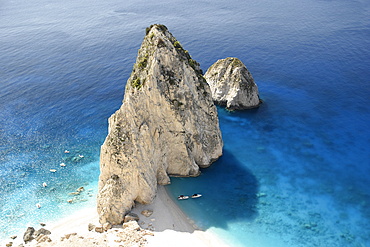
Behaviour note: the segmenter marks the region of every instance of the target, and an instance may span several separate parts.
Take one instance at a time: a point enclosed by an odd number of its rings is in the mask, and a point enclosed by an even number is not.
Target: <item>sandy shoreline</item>
[[[169,196],[164,186],[158,186],[158,190],[157,195],[153,203],[149,205],[138,205],[131,211],[141,215],[140,212],[145,209],[153,210],[153,214],[149,217],[142,216],[139,218],[145,222],[142,226],[145,229],[147,225],[151,223],[154,228],[154,237],[147,237],[149,246],[210,246],[222,247],[227,245],[215,235],[207,231],[198,230],[194,224],[174,202]]]
[[[127,246],[147,246],[151,247],[160,246],[187,246],[191,245],[196,246],[228,246],[216,236],[208,231],[200,231],[173,201],[169,196],[164,186],[158,186],[158,190],[157,195],[152,204],[146,205],[139,204],[131,211],[140,216],[139,224],[142,229],[145,240],[143,245],[136,244],[132,245],[124,245]],[[88,230],[89,222],[99,227],[98,216],[95,206],[81,210],[67,217],[56,222],[48,223],[44,228],[51,231],[50,238],[53,242],[38,243],[34,240],[23,246],[64,246],[87,246],[119,246],[119,244],[115,239],[115,235],[118,231],[122,231],[122,227],[114,228],[103,234]],[[23,242],[23,236],[19,236],[14,240],[9,239],[9,242],[13,242],[13,246],[17,246]],[[147,217],[140,213],[144,210],[152,210],[153,214]],[[71,233],[75,234],[68,241],[60,239]],[[37,230],[42,226],[33,226]]]

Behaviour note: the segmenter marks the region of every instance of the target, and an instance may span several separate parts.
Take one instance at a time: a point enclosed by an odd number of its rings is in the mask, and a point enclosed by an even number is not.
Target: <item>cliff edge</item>
[[[221,59],[212,65],[207,71],[204,76],[210,86],[213,98],[216,103],[221,105],[225,105],[227,109],[232,110],[246,109],[255,108],[259,106],[261,102],[259,95],[258,88],[251,74],[243,63],[238,58],[228,57],[230,58]]]
[[[137,59],[130,77],[127,82],[122,106],[109,119],[109,125],[108,134],[101,148],[99,187],[97,206],[100,223],[122,224],[125,215],[133,206],[135,201],[145,204],[151,203],[156,193],[157,184],[165,185],[170,183],[169,176],[199,176],[199,168],[207,167],[221,156],[223,143],[219,126],[217,110],[213,102],[209,86],[203,77],[202,72],[199,65],[163,25],[153,25],[146,29],[146,35],[138,52]]]

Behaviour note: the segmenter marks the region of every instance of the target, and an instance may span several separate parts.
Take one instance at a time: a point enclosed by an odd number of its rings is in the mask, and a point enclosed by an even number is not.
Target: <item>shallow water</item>
[[[370,138],[368,127],[370,120],[370,90],[368,86],[370,75],[370,22],[369,17],[370,5],[368,1],[250,1],[199,1],[195,2],[159,1],[152,3],[145,1],[64,1],[60,3],[38,0],[34,2],[1,2],[0,7],[0,176],[0,240],[22,231],[28,226],[62,217],[75,210],[94,204],[99,172],[99,149],[107,133],[107,119],[121,104],[125,82],[129,76],[147,26],[154,23],[164,23],[205,70],[220,57],[237,56],[246,64],[257,82],[264,103],[256,111],[228,112],[219,107],[220,124],[225,142],[224,156],[198,178],[174,179],[169,187],[174,196],[181,194],[202,193],[203,197],[178,203],[203,229],[210,229],[237,246],[370,246],[369,230]],[[83,185],[86,190],[79,195],[68,195]],[[42,207],[38,210],[35,203],[40,203]],[[66,201],[75,198],[72,204]]]

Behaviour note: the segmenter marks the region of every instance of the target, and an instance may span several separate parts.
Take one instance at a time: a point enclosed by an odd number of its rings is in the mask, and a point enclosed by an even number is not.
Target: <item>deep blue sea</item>
[[[37,227],[39,222],[49,222],[68,215],[72,212],[95,204],[99,171],[99,151],[107,133],[107,118],[121,106],[124,90],[147,26],[156,23],[164,24],[200,64],[204,71],[218,59],[233,56],[242,60],[251,72],[258,86],[263,103],[257,110],[231,112],[218,108],[224,143],[224,156],[198,178],[173,178],[169,190],[171,195],[201,193],[204,197],[180,202],[180,207],[204,230],[209,229],[234,246],[263,247],[302,247],[321,246],[370,247],[370,0],[327,0],[197,1],[71,0],[57,1],[45,0],[23,1],[2,0],[0,5],[0,240],[8,240],[9,235],[21,233],[30,225]],[[80,185],[86,189],[79,195],[71,195]]]

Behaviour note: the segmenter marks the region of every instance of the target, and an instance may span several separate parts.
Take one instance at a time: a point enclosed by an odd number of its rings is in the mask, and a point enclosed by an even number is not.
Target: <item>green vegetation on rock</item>
[[[193,59],[189,59],[189,64],[193,69],[197,69],[195,67],[197,64],[198,63],[194,60]]]
[[[173,44],[177,51],[180,56],[184,58],[183,59],[187,60],[190,66],[198,73],[202,74],[202,72],[200,68],[199,67],[199,63],[192,59],[188,51],[183,48],[179,41],[178,42],[177,40],[173,42]]]
[[[148,35],[150,31],[154,26],[156,27],[163,32],[167,31],[168,30],[166,26],[161,24],[155,24],[151,25],[152,26],[146,28],[146,35]]]
[[[142,57],[138,63],[138,67],[141,69],[142,69],[146,68],[148,61],[148,56],[147,54],[143,57]]]
[[[140,79],[141,78],[135,78],[137,79],[133,79],[131,83],[131,85],[133,88],[140,89],[142,87],[142,83]]]
[[[183,49],[179,41],[175,41],[174,43],[174,47],[178,49]]]
[[[241,62],[242,61],[237,58],[231,58],[233,59],[232,63],[232,67],[242,67],[245,65]]]
[[[164,41],[160,38],[158,38],[157,48],[158,46],[158,48],[165,47],[166,47],[166,45]]]

